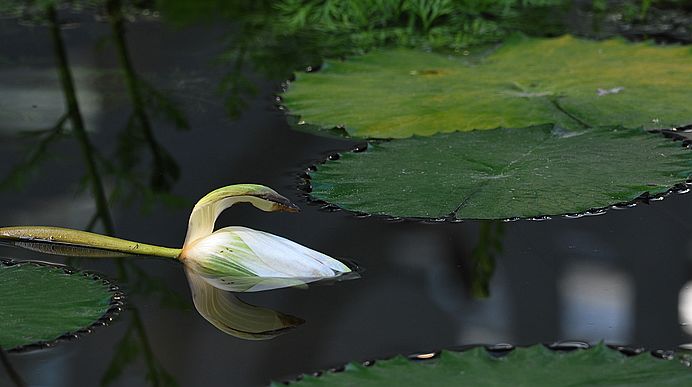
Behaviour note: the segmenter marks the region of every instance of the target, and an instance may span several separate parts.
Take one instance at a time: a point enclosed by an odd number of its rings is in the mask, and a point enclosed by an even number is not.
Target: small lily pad
[[[343,153],[308,172],[312,198],[355,212],[399,217],[458,220],[463,219],[495,219],[524,218],[581,213],[633,201],[640,197],[662,195],[675,186],[684,184],[692,173],[692,152],[678,142],[656,133],[618,127],[585,129],[577,132],[568,132],[559,127],[543,125],[517,129],[503,129],[439,134],[432,136],[370,143],[364,151]]]
[[[550,39],[535,39],[518,36],[507,41],[497,49],[471,59],[407,49],[379,50],[343,61],[327,60],[320,71],[309,73],[298,73],[282,96],[283,104],[307,131],[334,134],[333,128],[341,128],[341,133],[356,138],[405,138],[414,135],[431,135],[435,133],[509,127],[517,128],[552,123],[572,131],[597,126],[622,126],[630,128],[670,128],[692,124],[692,50],[684,46],[657,46],[651,43],[633,43],[622,40],[592,41],[566,36]]]
[[[90,327],[104,323],[112,314],[118,312],[122,297],[115,286],[93,274],[75,271],[63,266],[34,262],[16,262],[8,260],[0,260],[0,269],[0,347],[6,350],[18,350],[49,345],[56,340],[89,331]]]
[[[350,363],[341,370],[321,373],[317,376],[306,375],[300,380],[290,384],[304,386],[463,386],[661,386],[677,386],[692,385],[692,375],[686,355],[674,356],[671,360],[658,359],[647,353],[631,356],[627,356],[602,344],[589,349],[579,349],[567,352],[548,349],[542,345],[515,349],[505,355],[490,354],[485,348],[477,347],[463,352],[445,351],[408,358],[399,356],[386,360],[365,363]]]

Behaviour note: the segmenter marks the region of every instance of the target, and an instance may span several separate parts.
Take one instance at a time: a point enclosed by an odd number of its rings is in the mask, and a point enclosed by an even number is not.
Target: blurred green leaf
[[[320,376],[304,375],[302,379],[291,384],[302,386],[433,386],[587,386],[680,386],[692,384],[692,373],[689,368],[681,363],[682,355],[673,360],[657,359],[647,353],[630,357],[609,348],[602,343],[593,348],[568,352],[551,350],[541,345],[515,349],[504,356],[494,356],[481,347],[461,352],[443,351],[440,356],[429,360],[416,361],[399,356],[386,360],[378,360],[372,367],[350,362],[342,372],[325,372]],[[273,386],[281,385],[275,382]]]

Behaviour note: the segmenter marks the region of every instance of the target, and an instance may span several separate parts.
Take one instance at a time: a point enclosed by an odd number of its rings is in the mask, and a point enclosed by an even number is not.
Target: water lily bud
[[[235,291],[258,291],[290,286],[297,286],[324,279],[333,278],[352,272],[350,268],[339,261],[324,254],[308,248],[284,238],[264,232],[242,227],[228,227],[219,230],[205,237],[200,238],[184,247],[179,259],[191,270],[205,279],[218,288]]]

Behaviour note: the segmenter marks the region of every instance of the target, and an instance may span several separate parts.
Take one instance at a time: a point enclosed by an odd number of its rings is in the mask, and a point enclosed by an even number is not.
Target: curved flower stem
[[[202,237],[210,235],[213,231],[216,219],[226,209],[237,203],[249,203],[263,211],[272,212],[276,211],[293,212],[298,212],[299,208],[277,192],[265,186],[254,184],[236,184],[217,189],[209,193],[199,200],[194,207],[189,219],[187,233],[183,247]]]

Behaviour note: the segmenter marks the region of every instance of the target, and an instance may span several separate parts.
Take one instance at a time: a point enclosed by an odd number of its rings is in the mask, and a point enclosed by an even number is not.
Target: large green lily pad
[[[376,51],[344,61],[328,60],[319,72],[299,73],[282,96],[283,103],[307,130],[321,133],[335,127],[343,128],[348,136],[360,138],[403,138],[415,135],[431,135],[435,133],[504,127],[522,127],[550,123],[557,124],[566,129],[579,130],[585,127],[622,125],[631,128],[670,128],[692,124],[692,48],[683,46],[657,46],[650,43],[632,43],[621,40],[591,41],[565,36],[551,39],[512,38],[496,50],[473,60],[414,50],[399,49]]]
[[[42,263],[26,262],[17,263],[3,259],[0,264],[0,347],[6,350],[19,349],[32,345],[38,345],[49,343],[62,337],[79,333],[96,324],[109,314],[115,311],[119,296],[115,288],[106,281],[92,274],[77,272],[61,267]]]
[[[399,356],[388,360],[378,361],[370,367],[356,363],[349,363],[342,372],[327,372],[319,376],[307,376],[292,384],[304,386],[482,386],[676,386],[692,385],[692,371],[685,363],[690,361],[681,357],[670,360],[658,359],[646,353],[629,357],[600,343],[595,348],[563,352],[551,350],[541,345],[513,350],[505,356],[493,356],[480,347],[462,352],[442,351],[438,357],[429,360],[415,361]]]
[[[629,202],[647,193],[652,196],[665,193],[677,184],[683,184],[692,173],[692,153],[679,142],[640,129],[594,128],[571,133],[547,124],[527,128],[448,133],[431,136],[372,143],[363,152],[346,152],[336,160],[329,160],[309,173],[312,198],[327,202],[350,211],[399,217],[465,219],[488,219],[527,218],[551,215],[582,213],[589,210]]]

